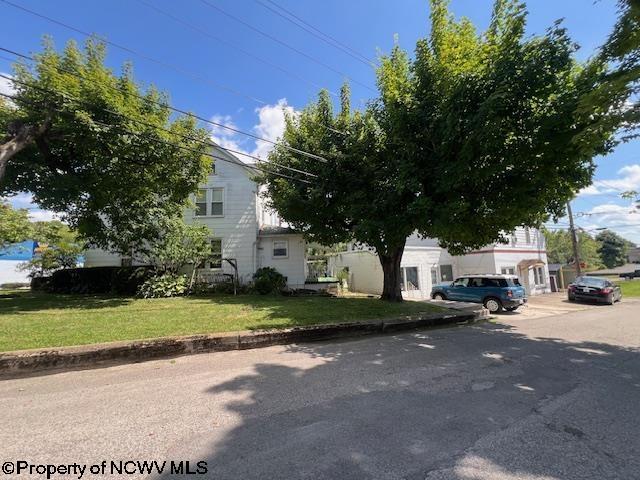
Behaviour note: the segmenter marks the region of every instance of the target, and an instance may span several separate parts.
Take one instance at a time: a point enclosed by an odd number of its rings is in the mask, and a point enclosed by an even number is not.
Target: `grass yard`
[[[635,280],[625,280],[617,282],[620,286],[622,290],[623,297],[640,297],[640,278]]]
[[[148,299],[79,295],[57,295],[41,293],[0,291],[0,352],[33,348],[66,346],[177,335],[185,335],[244,330],[277,328],[382,318],[443,310],[439,307],[419,302],[405,302],[401,304],[388,304],[371,298],[283,297],[242,296],[190,297],[162,299]]]

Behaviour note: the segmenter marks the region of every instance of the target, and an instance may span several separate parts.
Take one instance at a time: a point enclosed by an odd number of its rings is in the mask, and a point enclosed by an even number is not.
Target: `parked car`
[[[597,277],[581,276],[568,286],[568,301],[585,300],[591,300],[612,305],[616,302],[622,300],[622,295],[621,288],[606,278]]]
[[[437,300],[451,300],[478,303],[482,303],[492,314],[503,310],[514,311],[527,302],[526,291],[521,285],[517,276],[513,275],[487,274],[467,275],[459,277],[453,283],[437,285],[432,288],[431,297]]]
[[[631,279],[636,278],[640,278],[640,269],[638,270],[633,271],[635,272],[627,272],[620,274],[621,279],[622,278]]]

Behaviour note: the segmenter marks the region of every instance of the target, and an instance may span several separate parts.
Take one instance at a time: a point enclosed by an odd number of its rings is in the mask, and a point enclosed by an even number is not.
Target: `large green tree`
[[[596,236],[596,240],[600,243],[599,252],[602,258],[604,265],[608,268],[614,268],[623,265],[627,262],[629,249],[635,246],[634,244],[614,232],[605,229]]]
[[[553,231],[543,228],[542,230],[545,237],[547,256],[550,263],[570,264],[574,262],[574,255],[572,241],[570,232],[566,230],[561,230]],[[586,264],[586,269],[591,270],[597,270],[604,266],[599,251],[600,243],[587,233],[580,231],[577,234],[580,261]]]
[[[347,89],[343,89],[341,110],[335,115],[325,91],[299,115],[288,117],[283,143],[323,155],[329,162],[300,158],[281,146],[271,152],[272,170],[278,174],[281,165],[302,169],[318,176],[308,183],[265,174],[266,194],[281,216],[316,242],[358,241],[376,248],[384,273],[383,299],[401,301],[400,264],[407,235],[416,231],[425,237],[439,238],[440,244],[456,255],[505,239],[519,225],[538,226],[550,216],[562,217],[567,200],[590,182],[594,168],[593,156],[607,153],[615,144],[615,134],[623,121],[618,112],[632,95],[633,75],[623,81],[624,88],[612,89],[590,98],[591,110],[585,111],[585,98],[607,80],[613,69],[601,55],[581,65],[575,58],[576,47],[559,22],[541,36],[525,36],[525,4],[517,0],[496,0],[489,30],[479,34],[468,19],[456,21],[449,12],[447,0],[431,0],[431,34],[417,43],[414,59],[396,45],[389,56],[383,56],[378,71],[379,97],[371,102],[364,113],[350,112]]]
[[[122,251],[145,248],[148,240],[157,236],[164,218],[180,214],[190,193],[194,191],[210,165],[210,158],[205,156],[207,132],[197,127],[194,118],[187,116],[173,118],[166,95],[151,87],[143,91],[133,78],[131,67],[126,64],[120,75],[114,74],[105,64],[105,46],[98,41],[89,40],[83,50],[70,41],[61,54],[47,41],[43,52],[37,56],[33,68],[23,64],[16,65],[14,77],[15,98],[0,108],[0,196],[23,191],[32,193],[35,202],[41,207],[62,213],[63,219],[85,239],[97,246]]]

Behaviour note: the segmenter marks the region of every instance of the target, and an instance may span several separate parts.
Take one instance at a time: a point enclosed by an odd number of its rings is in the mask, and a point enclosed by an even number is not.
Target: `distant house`
[[[29,261],[34,255],[38,243],[32,240],[28,240],[23,242],[10,245],[5,248],[0,250],[0,285],[10,283],[29,283],[30,279],[27,271],[21,271],[17,268],[19,264]]]
[[[207,226],[211,232],[212,257],[197,270],[201,280],[212,279],[222,274],[234,275],[233,262],[237,265],[239,282],[248,283],[257,269],[261,267],[273,267],[287,278],[289,288],[304,288],[306,277],[306,245],[302,235],[283,225],[277,215],[267,209],[258,194],[258,186],[252,179],[254,172],[238,158],[214,146],[213,154],[227,161],[216,161],[214,169],[205,183],[201,184],[192,199],[195,207],[184,210],[184,218],[187,223],[198,222]],[[137,260],[100,249],[92,249],[85,252],[85,267],[135,264]]]
[[[456,277],[466,274],[476,274],[497,273],[517,275],[529,294],[534,295],[551,291],[547,257],[544,236],[536,229],[518,228],[510,239],[509,244],[494,244],[462,256],[453,256],[446,250],[438,246],[437,239],[421,239],[415,234],[408,239],[401,262],[403,297],[408,298],[429,298],[432,286],[439,283],[453,281]],[[383,285],[383,272],[377,256],[372,248],[349,245],[346,252],[336,254],[329,258],[329,267],[332,275],[336,275],[342,268],[348,270],[350,290],[380,295]]]
[[[630,248],[628,252],[628,262],[631,263],[640,263],[640,247],[636,247],[634,248]]]

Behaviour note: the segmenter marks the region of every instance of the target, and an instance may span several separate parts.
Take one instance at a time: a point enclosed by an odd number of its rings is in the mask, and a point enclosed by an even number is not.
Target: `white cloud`
[[[259,123],[253,128],[257,135],[268,140],[277,141],[283,135],[285,128],[285,112],[291,114],[295,113],[293,107],[289,106],[286,99],[284,98],[279,100],[275,105],[267,105],[256,109],[259,119]],[[257,140],[253,154],[261,158],[266,158],[273,147],[271,143]]]
[[[272,105],[266,105],[254,110],[258,117],[258,123],[251,129],[256,136],[275,142],[283,135],[285,127],[285,112],[294,113],[294,108],[288,105],[287,101],[284,97]],[[247,149],[244,145],[249,138],[227,128],[213,125],[211,129],[211,139],[221,147],[238,151],[265,159],[274,146],[272,143],[259,140],[255,141],[254,149]],[[210,119],[214,122],[231,128],[238,129],[230,115],[215,115]],[[254,160],[249,157],[238,155],[241,160],[251,164]]]
[[[632,204],[627,207],[611,203],[607,203],[596,206],[588,211],[584,217],[590,223],[587,225],[581,223],[581,227],[587,230],[595,230],[601,228],[607,228],[635,243],[640,245],[640,209],[638,209]]]
[[[0,93],[2,94],[9,95],[13,95],[15,92],[15,88],[12,82],[2,77],[0,77]],[[2,74],[7,76],[11,76],[10,74],[3,72],[1,72]]]
[[[21,209],[27,209],[29,212],[29,218],[33,221],[47,221],[55,219],[60,219],[58,215],[55,212],[39,208],[33,201],[32,195],[28,193],[22,192],[12,196],[2,198],[2,200],[9,202],[14,208]]]
[[[602,180],[595,180],[592,185],[580,191],[579,196],[605,195],[608,194],[618,195],[624,191],[629,191],[631,190],[640,191],[640,164],[632,164],[622,168],[617,172],[618,178]]]

